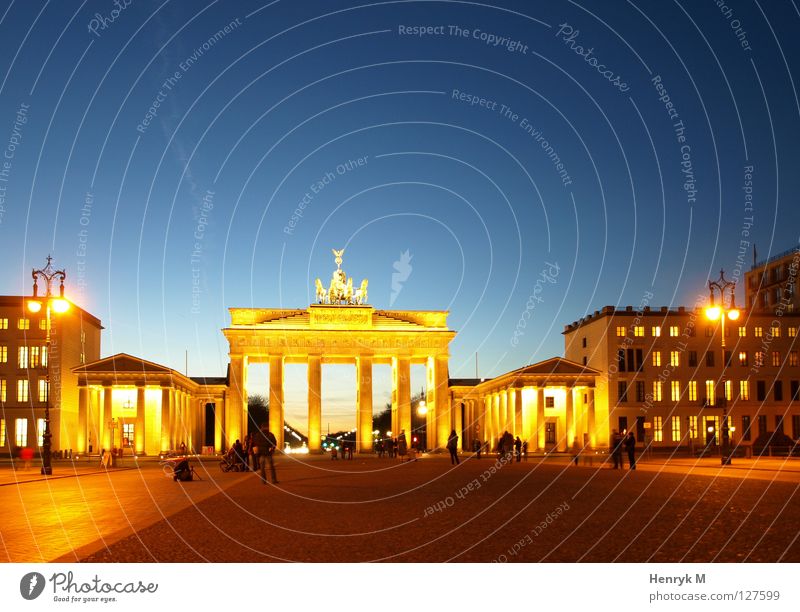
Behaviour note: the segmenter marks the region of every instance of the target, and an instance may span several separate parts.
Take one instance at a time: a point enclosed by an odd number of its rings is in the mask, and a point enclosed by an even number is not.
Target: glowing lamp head
[[[740,315],[740,311],[737,309],[733,309],[728,312],[728,317],[729,319],[734,321],[738,319]]]
[[[417,410],[418,415],[423,416],[427,414],[428,410],[427,406],[424,400],[420,400]]]
[[[29,311],[33,313],[37,313],[41,310],[42,306],[41,302],[37,300],[29,300],[27,303],[27,307]]]
[[[66,299],[61,298],[57,298],[52,301],[52,306],[53,310],[57,313],[63,313],[69,310],[70,305]]]
[[[719,319],[720,315],[720,308],[716,306],[709,306],[705,311],[706,317],[710,320],[715,320]]]
[[[713,433],[714,429],[714,427],[713,426],[709,426],[707,429],[708,433]]]

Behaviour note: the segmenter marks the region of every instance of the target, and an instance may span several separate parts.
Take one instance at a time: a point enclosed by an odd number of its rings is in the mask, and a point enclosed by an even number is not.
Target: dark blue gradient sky
[[[125,351],[182,369],[187,348],[190,374],[223,375],[228,351],[219,329],[227,324],[229,306],[303,307],[313,300],[313,278],[327,282],[334,266],[330,248],[346,248],[343,267],[351,276],[370,280],[370,302],[378,308],[448,309],[457,337],[452,346],[451,376],[472,376],[476,350],[484,377],[563,352],[562,326],[606,304],[637,304],[651,291],[654,305],[690,304],[722,266],[735,277],[741,239],[748,242],[743,260],[749,268],[755,241],[759,259],[797,245],[800,228],[798,205],[798,11],[793,2],[591,2],[244,2],[131,2],[112,19],[113,1],[87,2],[13,2],[0,9],[0,142],[6,161],[0,183],[3,292],[29,292],[30,267],[42,265],[48,251],[67,269],[69,294],[106,324],[103,354]],[[354,370],[326,373],[326,407],[335,424],[351,422]],[[290,417],[304,412],[303,372],[291,368]],[[407,277],[392,295],[392,274],[404,251],[412,257]],[[752,213],[743,193],[746,166],[752,166]],[[386,397],[388,376],[381,372],[375,400]]]

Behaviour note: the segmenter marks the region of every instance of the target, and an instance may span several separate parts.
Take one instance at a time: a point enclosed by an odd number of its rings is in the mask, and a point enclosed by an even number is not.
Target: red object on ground
[[[25,447],[20,450],[20,458],[24,461],[31,461],[34,456],[34,452],[32,448]]]

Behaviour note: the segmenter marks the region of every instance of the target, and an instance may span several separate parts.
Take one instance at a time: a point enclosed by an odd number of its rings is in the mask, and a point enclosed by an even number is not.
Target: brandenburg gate
[[[431,448],[445,446],[452,427],[448,381],[448,347],[456,332],[447,328],[447,311],[394,311],[378,310],[367,304],[367,280],[356,290],[341,268],[343,250],[334,250],[337,266],[328,289],[317,279],[316,284],[317,303],[303,309],[230,308],[231,324],[223,332],[229,343],[230,371],[229,378],[230,392],[225,413],[224,432],[229,446],[247,431],[247,387],[249,366],[254,363],[269,363],[269,425],[282,449],[284,429],[284,365],[291,363],[307,363],[308,391],[308,445],[311,452],[320,450],[322,414],[321,392],[322,364],[356,364],[356,423],[358,452],[372,452],[373,394],[373,365],[390,363],[392,370],[392,430],[395,435],[404,430],[409,443],[411,434],[411,407],[410,368],[412,364],[425,364],[427,371],[427,445]]]

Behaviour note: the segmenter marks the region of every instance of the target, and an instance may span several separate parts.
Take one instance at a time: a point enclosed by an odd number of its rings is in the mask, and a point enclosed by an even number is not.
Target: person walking
[[[528,457],[528,442],[527,440],[522,442],[521,451],[524,458],[527,463]]]
[[[477,459],[480,459],[481,457],[482,443],[477,438],[473,440],[473,451],[475,454]]]
[[[407,454],[408,447],[404,429],[401,430],[400,434],[397,439],[397,453],[400,457],[400,459],[402,462]]]
[[[507,431],[505,431],[501,439],[502,455],[509,463],[513,461],[513,457],[514,441],[513,435]]]
[[[451,464],[459,465],[459,460],[457,451],[458,447],[458,440],[459,438],[455,430],[452,430],[449,436],[447,444],[447,448],[450,454]]]
[[[263,484],[267,484],[265,471],[266,463],[269,463],[271,480],[272,484],[278,484],[273,455],[277,446],[277,442],[274,434],[270,431],[267,423],[263,423],[260,428],[257,446],[260,457],[260,476]]]
[[[613,469],[619,469],[623,467],[623,461],[622,457],[623,445],[626,441],[620,433],[615,429],[612,435],[611,444],[613,464]]]
[[[389,437],[386,441],[387,451],[387,455],[389,459],[393,459],[394,457],[395,450],[395,446],[393,438]]]
[[[625,446],[627,451],[629,463],[629,470],[636,470],[635,459],[635,455],[636,439],[632,431],[628,433],[628,434],[624,441]]]
[[[250,450],[252,457],[252,472],[258,472],[260,468],[260,452],[259,443],[260,433],[254,433],[250,435],[251,441]]]
[[[516,459],[517,462],[521,462],[521,454],[522,442],[518,435],[515,439],[514,444],[515,453]]]

